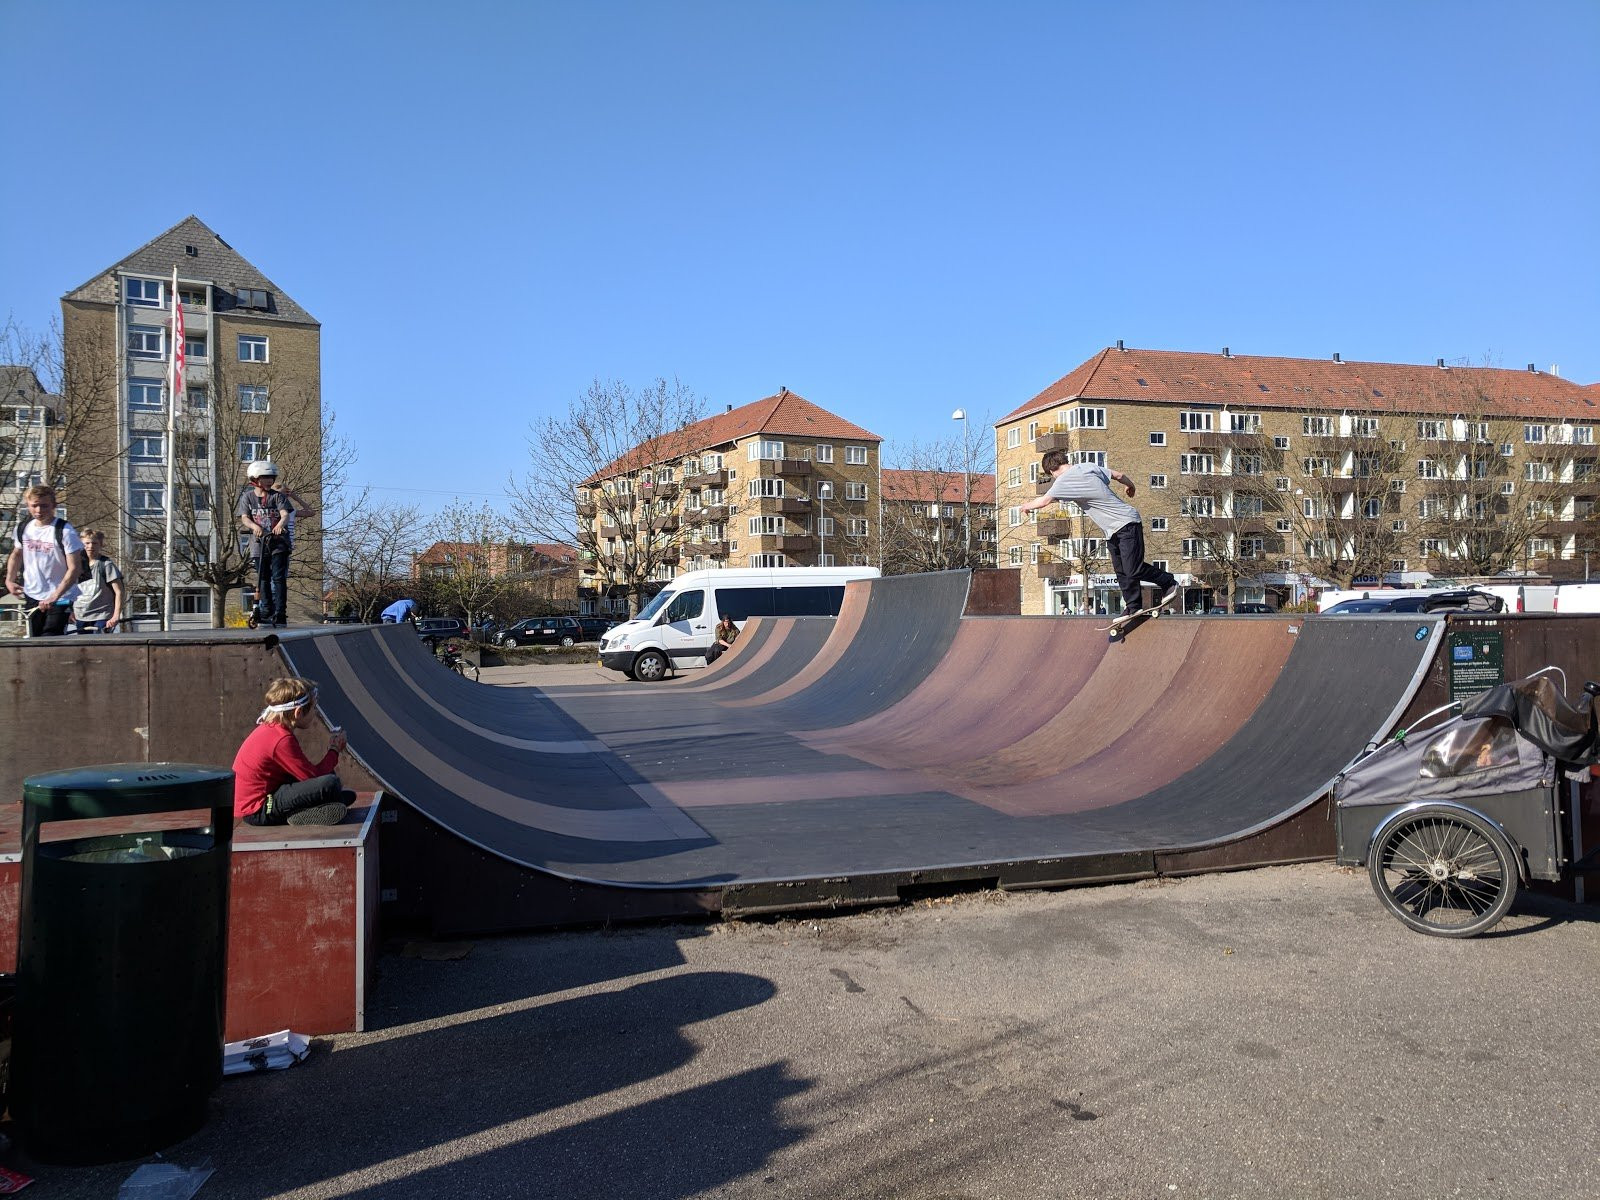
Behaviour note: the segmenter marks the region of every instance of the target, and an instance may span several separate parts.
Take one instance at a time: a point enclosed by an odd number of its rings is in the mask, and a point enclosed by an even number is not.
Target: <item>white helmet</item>
[[[271,460],[257,460],[250,463],[247,471],[248,479],[253,480],[265,476],[277,477],[280,473],[277,464]]]

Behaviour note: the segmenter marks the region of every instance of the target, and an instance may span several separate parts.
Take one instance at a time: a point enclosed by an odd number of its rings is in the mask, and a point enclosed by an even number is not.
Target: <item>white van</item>
[[[880,576],[876,567],[790,567],[773,569],[737,568],[692,571],[672,579],[633,619],[607,632],[601,643],[601,665],[641,681],[659,681],[670,668],[704,667],[721,614],[728,613],[741,628],[749,617],[838,616],[847,582]]]
[[[1563,583],[1556,588],[1554,600],[1551,611],[1570,614],[1600,612],[1600,583]]]

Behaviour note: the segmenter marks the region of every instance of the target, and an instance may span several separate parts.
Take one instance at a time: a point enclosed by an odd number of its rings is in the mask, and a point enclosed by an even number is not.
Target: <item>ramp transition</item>
[[[351,750],[382,785],[443,829],[507,863],[578,886],[681,894],[685,908],[751,908],[891,897],[906,886],[977,879],[1021,886],[1151,874],[1154,854],[1241,842],[1295,819],[1327,791],[1335,774],[1404,712],[1434,658],[1444,619],[1309,620],[1293,617],[1167,617],[1110,646],[1092,618],[962,617],[968,575],[958,572],[851,583],[840,619],[760,622],[722,663],[694,679],[659,687],[630,683],[546,692],[475,685],[441,669],[404,626],[341,628],[284,639],[280,648],[294,671],[320,680],[324,711],[347,730]],[[1284,850],[1262,845],[1230,863],[1284,861]]]

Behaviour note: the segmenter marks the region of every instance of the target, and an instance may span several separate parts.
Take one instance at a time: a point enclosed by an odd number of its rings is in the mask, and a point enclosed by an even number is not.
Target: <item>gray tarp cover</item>
[[[1550,782],[1554,767],[1550,757],[1501,717],[1459,717],[1410,737],[1404,743],[1392,740],[1347,770],[1335,787],[1335,801],[1341,808],[1452,800],[1528,790]]]
[[[1501,684],[1475,697],[1463,706],[1463,717],[1500,717],[1510,722],[1525,736],[1561,762],[1578,766],[1589,765],[1600,759],[1600,747],[1591,697],[1585,694],[1581,708],[1570,704],[1547,675],[1537,675],[1518,681]]]

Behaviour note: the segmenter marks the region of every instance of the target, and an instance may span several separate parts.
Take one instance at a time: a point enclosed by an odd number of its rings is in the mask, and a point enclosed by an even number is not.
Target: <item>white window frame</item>
[[[237,341],[238,361],[245,362],[268,363],[270,360],[269,335],[246,334],[240,333]]]
[[[1168,485],[1167,475],[1163,473],[1149,475],[1149,487],[1154,490],[1165,489]]]
[[[818,444],[815,448],[815,458],[817,462],[830,464],[834,462],[834,447],[830,444]]]
[[[1167,443],[1167,434],[1163,431],[1153,431],[1149,433],[1149,445],[1156,447],[1164,447]]]
[[[1017,427],[1010,427],[1006,432],[1006,445],[1008,449],[1014,449],[1020,447],[1021,441],[1021,429]]]
[[[138,465],[162,465],[165,461],[165,435],[143,432],[130,435],[128,452],[130,464]]]
[[[134,483],[129,486],[129,513],[136,518],[165,514],[165,491],[163,486],[159,484]]]
[[[866,482],[845,482],[845,499],[851,501],[864,501],[868,499],[868,486]]]
[[[748,499],[780,499],[785,498],[785,480],[777,477],[756,477],[747,481]]]
[[[128,406],[131,411],[154,413],[165,411],[165,384],[159,380],[144,378],[130,378],[128,384]],[[152,404],[136,398],[136,396],[147,398],[153,394],[156,402]]]
[[[162,281],[127,277],[124,281],[124,301],[133,306],[158,308],[165,307],[166,286]]]
[[[1179,431],[1190,433],[1204,433],[1213,431],[1215,414],[1211,412],[1194,410],[1182,410],[1179,414]]]
[[[239,412],[244,413],[257,413],[264,414],[270,412],[270,388],[266,385],[238,384],[238,392]]]
[[[130,358],[153,361],[158,361],[166,356],[166,346],[165,330],[158,326],[128,325],[127,330],[127,351]]]
[[[848,536],[857,537],[866,537],[870,535],[870,521],[866,518],[852,517],[847,519],[847,527],[846,532]]]
[[[860,445],[846,445],[845,450],[845,465],[866,465],[868,461],[868,447]]]
[[[238,438],[239,459],[240,463],[249,463],[257,460],[270,458],[270,437],[262,435],[243,435]]]

